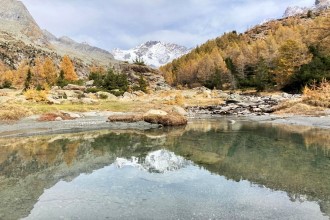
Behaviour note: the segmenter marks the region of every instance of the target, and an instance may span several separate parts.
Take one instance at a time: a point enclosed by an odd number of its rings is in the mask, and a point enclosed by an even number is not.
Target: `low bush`
[[[108,99],[108,95],[104,94],[100,94],[99,97],[101,99],[105,99],[103,100]]]
[[[24,92],[24,94],[27,100],[31,100],[37,102],[43,102],[47,100],[47,98],[48,92],[44,90],[39,91],[34,89],[28,89],[28,90]]]
[[[99,88],[94,87],[92,88],[87,88],[86,91],[88,93],[96,93],[102,90]]]
[[[323,80],[318,87],[315,84],[309,87],[306,86],[304,89],[303,94],[303,101],[308,104],[315,106],[330,108],[330,82]]]

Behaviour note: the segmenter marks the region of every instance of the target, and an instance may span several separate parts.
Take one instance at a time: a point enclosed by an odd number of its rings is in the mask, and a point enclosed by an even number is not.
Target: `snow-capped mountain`
[[[303,14],[307,13],[309,10],[314,11],[322,10],[328,8],[330,8],[330,0],[316,0],[315,3],[316,4],[312,7],[306,7],[292,6],[287,8],[283,16],[284,17],[295,16],[293,15]]]
[[[115,58],[115,59],[125,61],[132,62],[138,58],[144,60],[145,64],[153,67],[159,67],[170,62],[175,59],[191,51],[185,47],[176,44],[160,42],[161,41],[149,41],[132,49],[126,50],[115,49],[111,52]]]

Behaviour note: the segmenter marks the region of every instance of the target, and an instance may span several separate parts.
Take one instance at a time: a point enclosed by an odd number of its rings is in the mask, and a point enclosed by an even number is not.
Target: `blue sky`
[[[189,47],[193,47],[229,31],[235,30],[242,32],[258,23],[270,18],[278,18],[282,16],[287,6],[312,6],[316,0],[266,0],[262,1],[258,0],[94,0],[90,1],[84,0],[22,0],[29,10],[41,28],[46,29],[58,37],[63,36],[68,36],[79,42],[87,42],[92,45],[100,47],[104,49],[111,50],[115,48],[128,49],[136,46],[149,40],[157,40],[179,44]]]

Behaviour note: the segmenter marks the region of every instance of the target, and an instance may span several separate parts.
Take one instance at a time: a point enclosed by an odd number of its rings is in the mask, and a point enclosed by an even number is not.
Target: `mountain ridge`
[[[88,45],[83,43],[79,43],[67,37],[62,37],[58,38],[47,30],[42,30],[36,22],[22,1],[14,0],[0,0],[0,31],[2,36],[7,36],[0,39],[4,44],[8,43],[8,38],[11,39],[10,43],[18,46],[23,44],[29,45],[49,55],[53,54],[53,57],[68,55],[73,59],[74,59],[81,63],[79,66],[84,65],[90,65],[97,62],[100,65],[108,65],[113,63],[117,63],[111,53],[103,49]],[[19,57],[19,60],[11,59],[15,63],[10,63],[10,66],[17,66],[19,62],[25,59],[29,59],[29,55],[26,53]],[[82,72],[86,72],[84,69]]]
[[[126,50],[122,50],[117,48],[111,51],[111,52],[116,59],[124,61],[132,62],[136,59],[141,59],[148,65],[155,67],[159,67],[172,61],[172,60],[182,56],[191,50],[187,48],[173,43],[167,43],[159,41],[147,41],[147,42],[139,45],[131,49]]]
[[[315,5],[311,7],[307,7],[293,6],[288,7],[284,13],[283,17],[285,18],[286,17],[294,16],[296,15],[308,13],[308,11],[313,11],[315,12],[329,8],[330,8],[330,0],[316,0],[315,3]]]

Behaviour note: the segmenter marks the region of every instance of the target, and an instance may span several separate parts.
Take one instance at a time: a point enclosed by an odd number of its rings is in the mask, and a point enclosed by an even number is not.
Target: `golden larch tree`
[[[276,76],[275,79],[278,85],[281,88],[287,83],[291,75],[302,65],[307,63],[311,61],[312,56],[309,52],[307,47],[305,45],[293,40],[286,40],[279,49],[279,55],[276,62],[277,66],[276,70],[275,71]]]
[[[61,69],[64,73],[64,78],[69,81],[74,81],[78,80],[78,77],[75,71],[74,65],[73,64],[69,56],[67,55],[66,55],[62,58],[61,65]]]
[[[40,86],[44,86],[46,83],[46,77],[43,66],[43,62],[39,56],[38,58],[36,58],[34,63],[35,63],[33,68],[32,69],[33,76],[32,78],[33,84],[35,87]]]
[[[30,68],[30,67],[27,60],[23,60],[19,65],[16,71],[15,70],[16,79],[17,80],[12,83],[18,88],[23,88],[24,83],[26,79],[28,71]]]
[[[44,62],[43,64],[43,68],[45,75],[47,84],[51,86],[55,84],[56,83],[57,75],[58,71],[54,63],[51,58],[47,57]]]

